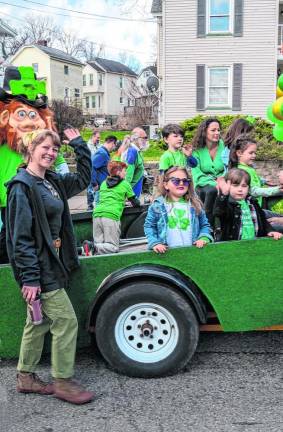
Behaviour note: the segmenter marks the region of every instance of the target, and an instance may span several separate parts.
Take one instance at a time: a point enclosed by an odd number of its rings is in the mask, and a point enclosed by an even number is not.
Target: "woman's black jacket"
[[[239,203],[228,195],[218,195],[215,202],[213,212],[215,232],[215,241],[239,240],[241,224],[241,207]],[[258,223],[258,228],[257,237],[264,237],[273,230],[271,226],[266,219],[263,211],[256,200],[251,197],[248,197],[248,202],[252,204],[256,212]]]
[[[90,152],[83,139],[79,137],[69,142],[76,154],[77,172],[60,175],[48,170],[45,177],[54,187],[58,192],[64,204],[60,236],[62,241],[59,258],[54,247],[44,206],[43,201],[37,187],[37,178],[29,174],[24,168],[20,168],[16,176],[7,183],[8,198],[6,212],[7,233],[6,237],[8,253],[15,277],[20,286],[27,285],[41,287],[42,292],[63,288],[67,286],[69,272],[79,266],[74,232],[67,200],[85,189],[90,182],[91,174],[91,163]]]

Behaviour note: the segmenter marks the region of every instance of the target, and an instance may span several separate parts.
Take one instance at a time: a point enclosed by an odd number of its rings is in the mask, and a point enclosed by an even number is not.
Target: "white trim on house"
[[[234,0],[228,0],[229,2],[229,12],[230,10],[229,17],[229,26],[228,30],[223,30],[225,31],[220,30],[216,30],[214,31],[210,29],[210,24],[211,20],[210,19],[212,15],[210,14],[211,8],[211,1],[213,0],[207,0],[207,2],[206,7],[207,5],[206,33],[207,35],[220,34],[232,34],[234,30]],[[215,17],[218,16],[228,16],[225,14],[222,15],[218,14],[220,15],[215,15]]]
[[[232,93],[233,89],[232,82],[232,76],[233,66],[229,65],[213,66],[207,66],[206,64],[206,81],[205,79],[206,85],[205,91],[206,103],[206,109],[220,108],[231,109],[232,109]],[[210,86],[210,75],[210,71],[214,70],[218,70],[221,69],[227,69],[228,71],[228,92],[227,103],[218,103],[220,104],[214,103],[215,104],[210,103]],[[215,88],[220,87],[218,88],[222,88],[225,86],[218,85],[220,86],[214,86]]]

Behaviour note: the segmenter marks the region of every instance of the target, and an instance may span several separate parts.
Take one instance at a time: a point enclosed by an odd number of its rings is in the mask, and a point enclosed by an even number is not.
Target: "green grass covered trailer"
[[[171,249],[163,255],[158,255],[151,251],[141,250],[141,246],[133,247],[129,251],[116,254],[81,258],[81,267],[72,274],[68,292],[78,317],[79,325],[78,346],[82,348],[90,345],[91,338],[95,337],[98,348],[109,365],[121,373],[143,377],[161,376],[174,373],[185,366],[196,350],[200,328],[209,323],[211,315],[220,324],[223,331],[230,332],[248,331],[283,324],[283,268],[282,263],[283,241],[275,241],[267,238],[250,241],[239,241],[211,244],[203,249],[192,247]],[[5,358],[17,357],[26,314],[25,305],[9,265],[1,265],[0,270],[0,357]],[[85,220],[82,225],[86,231],[90,224]],[[84,230],[81,238],[86,238]]]

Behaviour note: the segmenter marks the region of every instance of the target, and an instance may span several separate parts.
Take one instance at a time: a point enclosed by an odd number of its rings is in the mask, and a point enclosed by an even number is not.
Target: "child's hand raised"
[[[230,180],[226,181],[224,177],[219,177],[217,180],[217,188],[221,194],[225,195],[229,195],[230,192],[231,182]]]
[[[278,232],[269,232],[268,235],[269,237],[273,237],[275,241],[276,240],[280,240],[282,238],[283,234],[282,234]]]
[[[192,154],[193,149],[192,145],[188,144],[185,144],[182,148],[182,152],[184,153],[186,157],[190,157]]]
[[[165,253],[167,249],[167,246],[163,244],[158,244],[153,247],[154,252],[159,253]]]

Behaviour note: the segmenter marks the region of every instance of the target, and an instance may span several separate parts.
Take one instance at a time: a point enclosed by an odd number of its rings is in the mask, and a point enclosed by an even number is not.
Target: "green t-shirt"
[[[192,169],[192,174],[195,187],[199,186],[202,187],[207,185],[216,186],[216,179],[224,175],[224,166],[222,158],[222,153],[225,147],[224,142],[220,139],[218,146],[216,154],[213,161],[211,157],[207,147],[197,149],[193,152],[192,156],[196,158],[198,162],[198,165]]]
[[[174,152],[167,150],[162,155],[159,162],[159,169],[160,171],[164,171],[168,169],[169,167],[174,166],[186,167],[187,163],[187,158],[182,151],[178,150]]]
[[[245,164],[238,164],[238,168],[241,169],[242,169],[247,172],[250,176],[251,181],[250,186],[250,188],[255,187],[260,187],[262,186],[260,177],[258,175],[255,169],[255,168],[252,167]],[[262,197],[257,197],[257,200],[260,206],[262,206]]]
[[[99,202],[95,208],[93,212],[93,217],[103,217],[115,220],[120,220],[121,218],[125,203],[125,200],[128,198],[134,197],[135,195],[130,184],[126,180],[122,180],[119,184],[113,187],[108,187],[106,181],[103,181],[100,187],[99,194]]]
[[[251,214],[251,212],[248,203],[244,200],[240,200],[239,203],[241,207],[242,219],[242,230],[241,239],[244,240],[250,240],[255,238],[255,229]]]

